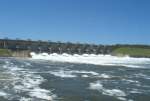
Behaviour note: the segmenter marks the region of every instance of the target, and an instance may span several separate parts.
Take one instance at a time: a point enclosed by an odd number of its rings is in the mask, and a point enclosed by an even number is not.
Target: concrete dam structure
[[[74,43],[66,42],[68,43],[64,43],[57,41],[59,42],[44,41],[38,40],[40,41],[24,40],[16,40],[4,39],[0,39],[0,48],[3,49],[8,49],[12,51],[13,52],[13,56],[20,57],[28,57],[30,52],[43,53],[41,52],[52,53],[56,53],[60,54],[64,53],[73,54],[86,54],[84,53],[91,54],[109,54],[111,51],[111,47],[109,46],[100,45],[88,44]]]
[[[18,39],[14,40],[6,38],[4,39],[0,39],[0,49],[3,49],[11,51],[11,56],[18,57],[28,57],[30,56],[30,52],[41,53],[46,53],[50,54],[54,53],[61,54],[65,53],[70,54],[80,54],[78,55],[85,54],[107,54],[123,56],[127,54],[128,55],[135,57],[149,57],[149,55],[146,55],[148,54],[150,47],[149,45],[130,45],[126,44],[122,45],[118,44],[114,45],[99,45],[95,44],[79,43],[64,42],[56,41],[58,42],[46,41],[40,41],[42,40],[34,41],[29,39],[27,40],[22,40]],[[134,55],[131,55],[135,52],[132,50],[139,50],[139,53]],[[113,52],[118,49],[121,49],[120,50],[118,50],[122,52],[115,51],[117,52]],[[148,53],[145,55],[141,54],[145,52],[145,53]],[[129,53],[132,52],[132,54]],[[124,48],[122,49],[119,48]],[[143,52],[140,51],[142,50]],[[139,55],[140,54],[142,55]]]

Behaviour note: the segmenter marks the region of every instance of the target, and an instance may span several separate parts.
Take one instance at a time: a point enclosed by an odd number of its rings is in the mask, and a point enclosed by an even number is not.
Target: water
[[[79,63],[71,63],[57,61],[57,62],[47,60],[31,59],[26,59],[4,58],[0,58],[0,101],[149,101],[150,97],[150,62],[147,58],[146,60],[141,59],[136,62],[132,59],[128,62],[124,60],[118,63],[114,62],[112,66],[110,60],[108,65],[104,64],[100,65],[99,63],[98,65]]]

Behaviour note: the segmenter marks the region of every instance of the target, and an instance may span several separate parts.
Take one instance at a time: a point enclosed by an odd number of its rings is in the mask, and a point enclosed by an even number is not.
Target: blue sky
[[[116,43],[125,44],[150,44],[150,0],[0,0],[0,38],[6,37],[15,39],[16,38],[24,39],[43,40],[61,41],[68,42],[66,41],[86,43],[105,44],[118,44]]]

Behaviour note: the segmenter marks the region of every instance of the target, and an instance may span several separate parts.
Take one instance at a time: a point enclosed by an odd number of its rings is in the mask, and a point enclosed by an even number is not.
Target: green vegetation
[[[3,57],[8,57],[12,56],[11,51],[7,49],[0,49],[0,56]]]
[[[115,50],[111,53],[114,55],[121,56],[128,55],[132,57],[150,57],[150,48],[142,48],[128,47],[122,47],[118,48],[114,49]]]

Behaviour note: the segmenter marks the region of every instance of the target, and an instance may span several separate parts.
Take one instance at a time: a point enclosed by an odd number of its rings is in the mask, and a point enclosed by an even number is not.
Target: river
[[[108,65],[104,64],[100,65],[80,63],[60,62],[56,62],[47,60],[31,59],[27,59],[5,58],[0,58],[0,101],[149,101],[150,97],[150,61],[147,61],[138,63],[134,63],[135,67],[130,65],[126,66],[127,63],[120,65]]]

